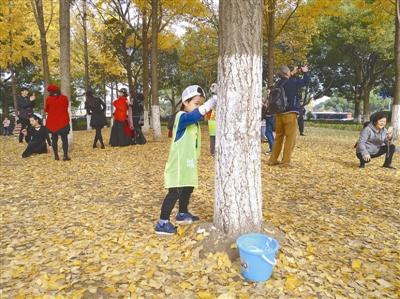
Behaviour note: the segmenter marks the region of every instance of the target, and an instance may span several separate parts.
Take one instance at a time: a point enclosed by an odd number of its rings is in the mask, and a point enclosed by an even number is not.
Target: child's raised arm
[[[210,111],[215,108],[217,101],[217,97],[214,95],[205,103],[198,108],[188,113],[184,113],[180,118],[180,119],[177,131],[185,129],[187,126],[196,123],[202,119],[205,114],[206,114]]]

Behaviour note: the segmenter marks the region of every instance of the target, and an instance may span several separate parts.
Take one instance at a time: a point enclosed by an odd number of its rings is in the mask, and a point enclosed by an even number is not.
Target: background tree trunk
[[[261,176],[260,161],[261,147],[260,142],[262,82],[262,0],[222,0],[219,4],[220,32],[219,41],[218,78],[217,135],[216,154],[216,197],[214,207],[214,225],[221,231],[231,236],[260,229],[263,221],[262,214]]]
[[[60,17],[59,21],[60,29],[60,60],[59,64],[60,70],[61,93],[68,97],[69,103],[69,108],[70,122],[71,130],[68,136],[68,141],[70,146],[70,150],[72,150],[73,144],[72,116],[71,107],[71,92],[70,57],[70,0],[60,0]]]
[[[127,72],[128,86],[130,99],[134,96],[135,92],[134,87],[133,75],[131,61],[129,56],[127,54],[126,61],[126,65],[125,67]]]
[[[159,106],[158,76],[157,70],[158,62],[158,26],[159,28],[158,19],[158,11],[159,7],[158,0],[151,0],[152,10],[152,21],[151,19],[152,26],[152,30],[151,64],[151,81],[152,103],[152,118],[153,136],[154,140],[159,140],[161,137],[160,111]]]
[[[395,84],[393,99],[392,112],[391,122],[394,129],[394,139],[398,139],[400,135],[400,5],[399,1],[396,1],[396,5],[395,28]]]
[[[354,113],[354,120],[359,123],[361,123],[361,112],[360,114],[361,107],[361,103],[358,95],[355,95],[355,101],[354,99],[355,104]]]
[[[369,85],[368,85],[363,88],[363,93],[362,91],[363,97],[363,122],[366,122],[370,120],[369,103],[370,94],[372,89]]]
[[[143,48],[142,46],[143,64],[143,84],[144,106],[144,119],[143,132],[146,133],[150,130],[149,121],[149,115],[148,111],[149,107],[149,61],[148,38],[148,24],[147,11],[144,9],[143,14],[142,24],[143,22],[142,36]]]
[[[43,71],[44,81],[44,102],[48,95],[47,88],[50,83],[50,74],[48,58],[47,45],[47,29],[45,28],[45,24],[43,8],[43,0],[31,0],[31,3],[35,18],[40,34],[40,38],[41,54]],[[54,12],[51,10],[51,14]],[[51,1],[51,5],[53,5],[52,3]]]
[[[268,47],[267,54],[267,86],[269,87],[273,85],[274,67],[274,62],[275,28],[275,18],[276,4],[276,0],[270,0],[268,1],[267,2],[267,8],[268,12],[267,13],[268,24],[267,33],[268,31],[267,38],[267,43]]]
[[[89,64],[88,44],[87,33],[87,0],[82,0],[82,24],[83,30],[84,60],[84,75],[85,93],[90,89],[90,85]],[[92,116],[88,114],[86,115],[87,125],[87,130],[91,130],[90,123],[91,117]]]
[[[354,97],[354,101],[355,105],[354,112],[354,119],[357,123],[361,123],[362,122],[361,115],[361,102],[362,98],[360,93],[361,89],[359,88],[359,84],[361,80],[360,75],[361,77],[361,71],[357,68],[356,67],[355,74],[355,78]]]
[[[14,66],[11,63],[10,67],[11,75],[11,86],[14,109],[15,117],[15,122],[17,121],[18,117],[18,105],[17,98],[16,83],[16,79]]]

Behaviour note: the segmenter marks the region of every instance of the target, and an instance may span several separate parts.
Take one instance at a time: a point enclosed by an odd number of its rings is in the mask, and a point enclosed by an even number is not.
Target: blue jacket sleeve
[[[305,72],[303,75],[303,78],[297,80],[298,89],[299,88],[303,87],[309,84],[310,82],[310,76],[309,72]]]
[[[185,131],[187,126],[194,124],[201,120],[204,116],[198,111],[200,110],[196,109],[191,112],[187,113],[183,113],[180,118],[178,126],[176,135],[175,142],[179,140],[183,135]]]

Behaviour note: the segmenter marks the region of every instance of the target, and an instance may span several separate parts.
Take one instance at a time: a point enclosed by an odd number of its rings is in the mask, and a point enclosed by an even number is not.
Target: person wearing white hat
[[[176,227],[169,222],[170,215],[174,207],[177,200],[179,199],[179,211],[176,217],[176,222],[182,224],[189,224],[200,219],[196,216],[192,215],[188,210],[189,199],[194,188],[198,186],[198,170],[197,164],[200,153],[201,145],[201,135],[199,122],[204,116],[208,112],[216,106],[216,97],[212,97],[210,100],[203,104],[205,97],[204,89],[197,85],[191,85],[184,90],[182,94],[180,111],[176,114],[173,127],[172,139],[169,154],[164,173],[165,188],[169,189],[162,205],[160,219],[156,224],[155,231],[158,234],[171,235],[176,233]]]

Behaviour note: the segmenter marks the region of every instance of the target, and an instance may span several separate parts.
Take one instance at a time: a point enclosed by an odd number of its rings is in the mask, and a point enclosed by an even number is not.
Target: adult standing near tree
[[[86,109],[88,115],[91,115],[90,126],[95,129],[96,132],[93,145],[93,148],[97,148],[97,142],[99,141],[102,149],[106,148],[105,147],[101,131],[103,127],[107,124],[105,113],[106,109],[106,104],[99,98],[94,96],[93,91],[89,90],[86,93],[85,109]]]
[[[141,128],[144,124],[144,95],[141,93],[136,93],[134,97],[132,97],[130,102],[129,105],[128,116],[129,114],[129,119],[131,122],[131,128],[132,128],[134,132],[133,141],[134,144],[142,145],[146,143],[146,140],[142,132],[142,128]]]
[[[280,68],[279,75],[282,78],[277,82],[277,86],[282,86],[285,92],[288,104],[284,112],[276,114],[276,134],[275,141],[270,158],[268,162],[269,165],[273,165],[282,164],[286,166],[290,165],[292,155],[296,141],[297,127],[297,117],[299,113],[298,93],[300,89],[309,83],[310,79],[307,66],[301,67],[303,75],[302,79],[294,76],[292,76],[298,72],[297,66],[292,73],[287,65]],[[283,157],[282,162],[277,162],[282,149],[284,144]]]
[[[69,105],[68,98],[64,95],[61,94],[60,89],[57,85],[49,85],[47,89],[49,95],[45,101],[45,111],[47,114],[46,122],[46,126],[51,133],[52,144],[55,160],[59,160],[58,149],[58,136],[61,136],[63,152],[63,161],[69,161],[70,159],[68,155],[68,135],[70,131],[69,117],[68,106]]]
[[[112,127],[110,139],[109,144],[112,146],[125,146],[132,145],[132,130],[128,123],[128,101],[127,96],[128,98],[128,94],[127,89],[123,88],[118,91],[118,98],[112,103],[115,108],[114,115],[114,122]]]
[[[29,119],[29,117],[33,115],[33,112],[35,96],[33,93],[29,98],[29,92],[28,88],[22,86],[21,91],[21,96],[19,97],[17,102],[18,110],[17,115],[18,113],[18,120],[21,125],[21,130],[19,134],[19,142],[23,144],[24,134],[21,132],[26,129],[27,129],[30,124]],[[26,142],[29,142],[29,137],[27,134],[25,137]]]
[[[304,102],[302,101],[300,101],[299,105],[299,109],[298,122],[299,132],[301,136],[305,136],[304,131],[305,124],[304,122],[304,118],[306,111],[304,107]]]

